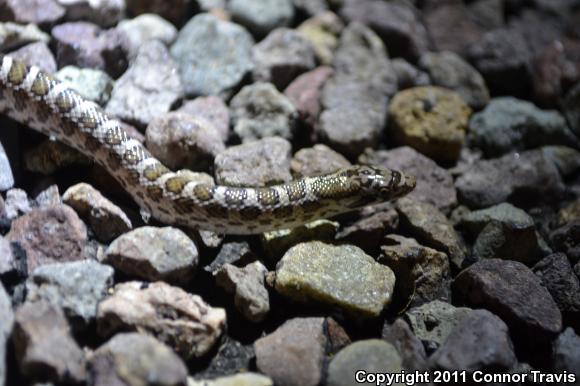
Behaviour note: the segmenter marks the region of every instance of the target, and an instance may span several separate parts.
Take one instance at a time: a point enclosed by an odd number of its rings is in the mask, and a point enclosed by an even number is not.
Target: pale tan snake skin
[[[415,178],[396,171],[366,166],[355,166],[322,176],[310,177],[275,186],[251,188],[207,185],[190,179],[185,175],[172,172],[150,154],[140,142],[129,137],[116,120],[109,118],[99,106],[84,99],[77,93],[34,66],[29,67],[4,55],[0,70],[0,111],[13,119],[77,149],[103,166],[124,188],[140,206],[161,222],[231,234],[254,234],[281,228],[291,228],[319,218],[326,218],[371,204],[389,200],[405,195],[415,187]]]

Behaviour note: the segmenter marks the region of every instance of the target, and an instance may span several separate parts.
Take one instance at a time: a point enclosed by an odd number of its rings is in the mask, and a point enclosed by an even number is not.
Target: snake
[[[366,165],[356,165],[325,174],[310,176],[277,185],[249,187],[218,185],[200,181],[184,170],[173,172],[151,154],[142,143],[128,135],[122,128],[120,121],[111,117],[97,104],[82,97],[78,93],[36,66],[29,66],[7,55],[2,55],[0,69],[0,112],[14,120],[78,150],[100,165],[115,178],[140,208],[162,223],[235,235],[258,234],[279,229],[293,228],[318,219],[328,218],[366,206],[396,199],[412,191],[417,183],[415,177],[391,169]]]

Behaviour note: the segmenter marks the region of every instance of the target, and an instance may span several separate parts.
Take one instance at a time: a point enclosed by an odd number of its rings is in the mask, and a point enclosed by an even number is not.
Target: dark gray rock
[[[395,346],[402,359],[403,367],[407,370],[424,370],[427,366],[427,356],[422,343],[413,333],[409,326],[402,318],[397,318],[394,323],[390,325],[387,322],[383,327],[381,338]]]
[[[571,222],[556,229],[550,234],[550,241],[555,251],[565,253],[572,262],[580,262],[580,220],[576,220]]]
[[[397,79],[398,89],[401,90],[414,87],[427,85],[431,83],[429,76],[427,73],[412,65],[412,64],[401,58],[396,58],[391,61],[393,69]]]
[[[217,350],[217,354],[212,358],[207,368],[195,374],[196,378],[214,378],[228,374],[234,374],[243,373],[253,366],[252,362],[255,358],[255,352],[252,344],[245,345],[227,336],[225,336]]]
[[[291,0],[233,0],[228,2],[227,9],[231,14],[233,20],[245,27],[258,37],[262,37],[275,28],[289,26],[294,17],[294,8]]]
[[[204,271],[211,273],[215,273],[217,271],[223,266],[227,264],[232,264],[239,265],[247,262],[254,261],[257,259],[248,242],[246,241],[231,241],[223,244],[220,249],[215,258],[210,264],[204,267]]]
[[[543,146],[542,150],[545,156],[553,162],[557,167],[562,177],[566,178],[573,177],[580,169],[580,152],[567,146]]]
[[[385,234],[393,232],[398,228],[399,220],[398,214],[394,208],[390,207],[384,210],[376,209],[373,213],[374,208],[370,209],[368,214],[364,209],[361,213],[362,218],[342,228],[336,236],[336,240],[355,245],[361,248],[371,255],[375,255],[379,247],[383,241]]]
[[[64,6],[66,13],[66,18],[69,20],[87,20],[106,27],[115,25],[125,17],[125,10],[126,2],[122,0],[101,0],[97,2],[88,0],[82,0],[80,1],[57,1],[58,4]]]
[[[570,127],[576,135],[576,136],[580,137],[580,83],[578,83],[567,93],[563,101],[563,112],[567,120]]]

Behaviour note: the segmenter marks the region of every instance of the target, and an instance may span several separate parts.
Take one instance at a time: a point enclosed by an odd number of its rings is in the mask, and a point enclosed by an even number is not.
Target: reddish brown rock
[[[321,110],[321,93],[323,85],[334,72],[331,67],[323,66],[317,68],[298,77],[285,89],[284,93],[294,105],[298,111],[301,119],[311,127],[315,125]]]

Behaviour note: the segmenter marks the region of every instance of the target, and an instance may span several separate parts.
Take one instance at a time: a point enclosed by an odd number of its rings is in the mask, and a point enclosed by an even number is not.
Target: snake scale
[[[0,71],[0,112],[17,121],[73,147],[103,166],[123,187],[141,207],[161,222],[229,234],[254,234],[281,228],[291,228],[319,218],[326,218],[371,204],[390,200],[406,194],[415,187],[415,178],[397,171],[367,166],[353,166],[333,173],[297,180],[279,185],[252,188],[210,185],[193,180],[185,173],[171,171],[149,153],[140,142],[128,136],[117,120],[111,118],[96,104],[86,100],[50,75],[33,66],[29,67],[7,56],[2,56]]]

